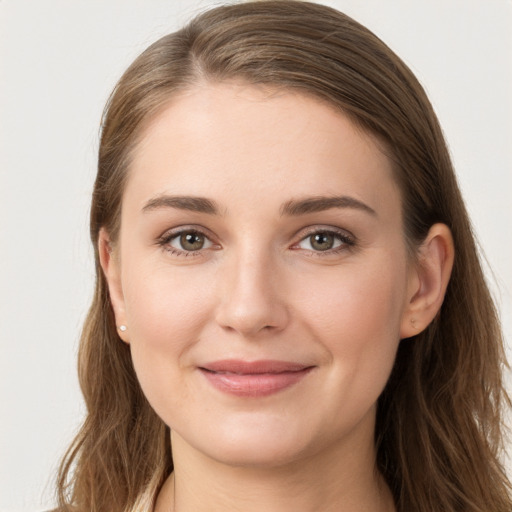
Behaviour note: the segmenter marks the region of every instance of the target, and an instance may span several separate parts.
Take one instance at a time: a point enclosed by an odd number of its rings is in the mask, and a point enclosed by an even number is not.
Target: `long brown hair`
[[[151,507],[157,491],[173,467],[167,428],[148,404],[137,382],[128,348],[118,337],[105,280],[99,264],[97,245],[99,230],[105,226],[114,242],[119,230],[121,201],[131,156],[143,128],[174,94],[202,82],[237,80],[253,84],[264,84],[314,95],[350,117],[358,126],[377,136],[386,148],[402,192],[405,233],[411,251],[423,240],[432,224],[442,221],[452,230],[456,253],[454,268],[442,308],[434,322],[424,332],[401,342],[391,377],[379,400],[376,427],[377,465],[392,490],[399,512],[511,512],[510,484],[500,461],[503,439],[502,413],[511,404],[503,386],[504,348],[496,311],[483,275],[473,235],[438,121],[423,89],[406,65],[378,37],[350,18],[329,7],[291,0],[268,0],[217,7],[198,16],[184,28],[157,41],[135,60],[118,83],[105,110],[91,215],[91,237],[96,253],[96,290],[82,336],[79,357],[79,376],[87,408],[87,420],[64,458],[59,475],[59,505],[63,510],[125,512]]]

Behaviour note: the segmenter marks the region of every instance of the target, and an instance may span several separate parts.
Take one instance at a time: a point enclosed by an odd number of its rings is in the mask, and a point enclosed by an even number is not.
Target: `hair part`
[[[203,83],[237,81],[280,88],[314,96],[346,114],[355,124],[381,141],[394,165],[395,177],[401,189],[405,235],[411,249],[419,245],[433,224],[441,221],[452,230],[456,253],[453,271],[442,309],[433,323],[418,336],[401,341],[391,377],[379,400],[376,427],[377,464],[393,493],[398,512],[490,512],[511,511],[510,485],[500,460],[503,443],[503,410],[511,404],[501,379],[506,360],[497,314],[484,278],[470,224],[439,123],[423,89],[408,67],[374,34],[344,14],[325,6],[295,0],[267,0],[217,7],[198,16],[182,29],[158,40],[136,59],[119,81],[105,109],[91,213],[91,236],[96,258],[96,289],[82,335],[79,356],[79,377],[87,408],[86,421],[62,463],[58,485],[61,510],[126,512],[137,510],[141,503],[150,504],[173,467],[168,429],[151,408],[138,385],[128,348],[118,337],[106,282],[100,267],[97,244],[100,228],[106,228],[114,244],[119,234],[123,191],[128,177],[131,158],[145,127],[178,93]]]

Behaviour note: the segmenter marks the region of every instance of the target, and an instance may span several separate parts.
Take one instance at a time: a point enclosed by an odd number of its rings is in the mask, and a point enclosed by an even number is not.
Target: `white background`
[[[88,204],[94,176],[100,115],[107,96],[123,70],[150,42],[173,30],[212,2],[187,0],[0,0],[0,512],[35,511],[51,506],[51,480],[58,460],[80,422],[83,410],[75,372],[78,333],[90,299],[93,280],[92,254],[88,242]],[[483,249],[494,272],[493,287],[501,309],[508,345],[512,343],[512,64],[512,3],[508,0],[330,0],[329,4],[348,13],[377,33],[411,66],[426,88],[444,127],[465,197]]]

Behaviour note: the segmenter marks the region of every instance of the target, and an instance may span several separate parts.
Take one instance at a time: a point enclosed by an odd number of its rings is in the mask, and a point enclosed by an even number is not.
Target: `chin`
[[[180,440],[196,451],[219,463],[235,467],[274,468],[290,464],[310,455],[323,447],[318,446],[318,438],[323,436],[314,435],[308,425],[301,422],[297,423],[277,417],[270,417],[258,414],[254,415],[249,414],[229,420],[225,419],[224,423],[212,423],[209,429],[194,432],[190,430]]]
[[[258,469],[267,469],[276,468],[288,465],[301,460],[301,453],[296,444],[279,442],[280,441],[275,439],[271,441],[258,439],[259,440],[251,440],[242,444],[237,441],[216,446],[215,450],[211,450],[210,457],[220,463],[234,467],[242,467]]]

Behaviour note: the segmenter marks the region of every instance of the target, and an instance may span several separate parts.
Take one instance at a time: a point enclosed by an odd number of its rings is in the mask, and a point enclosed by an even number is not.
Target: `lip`
[[[299,363],[273,360],[246,361],[238,360],[222,360],[209,363],[198,368],[212,386],[223,392],[241,397],[262,397],[271,395],[290,387],[302,380],[314,367]]]

